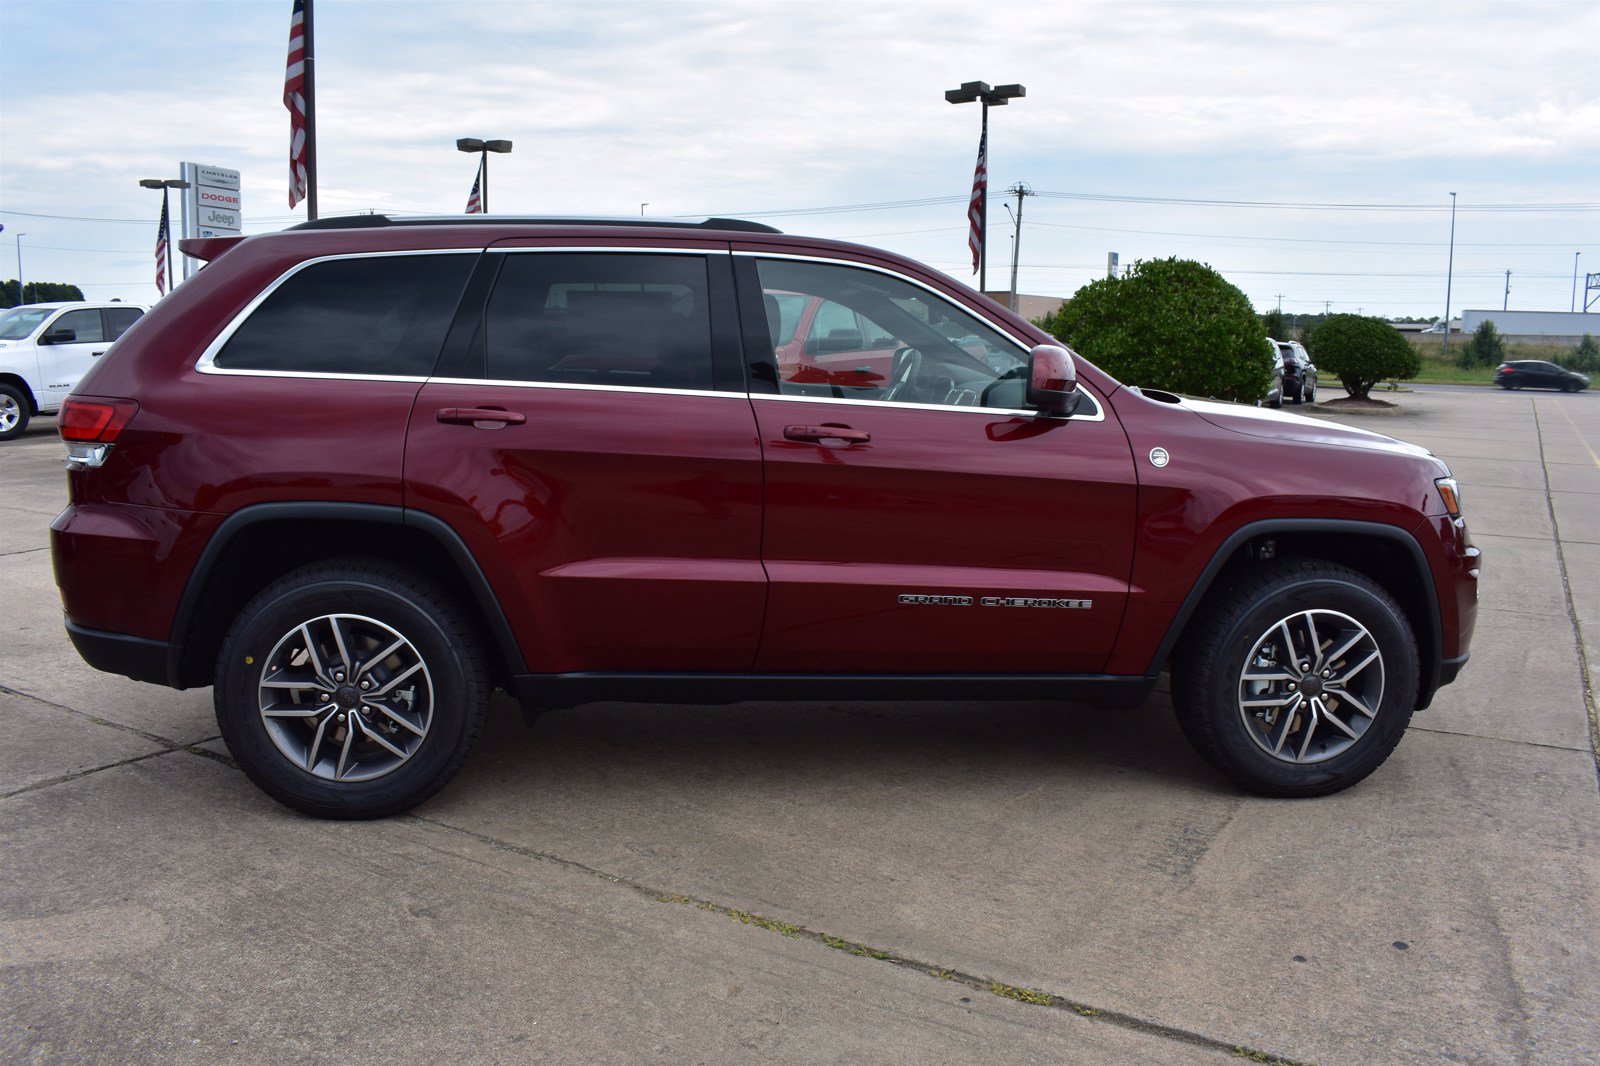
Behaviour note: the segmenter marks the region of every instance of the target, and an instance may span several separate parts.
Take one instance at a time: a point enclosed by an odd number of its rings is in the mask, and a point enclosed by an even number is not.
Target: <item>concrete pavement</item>
[[[458,781],[411,817],[358,825],[310,822],[267,801],[221,755],[207,691],[177,693],[98,674],[81,664],[62,635],[43,529],[65,500],[50,422],[0,449],[0,600],[11,608],[0,654],[0,1044],[21,1061],[702,1061],[1236,1061],[1235,1050],[1321,1065],[1376,1061],[1578,1062],[1600,1057],[1600,813],[1591,686],[1600,638],[1600,395],[1416,392],[1400,418],[1343,420],[1430,446],[1463,478],[1469,525],[1485,552],[1484,597],[1471,665],[1414,724],[1393,758],[1364,784],[1327,800],[1273,801],[1239,795],[1189,751],[1160,692],[1134,713],[1037,704],[751,704],[712,708],[600,705],[548,715],[528,730],[505,703]]]

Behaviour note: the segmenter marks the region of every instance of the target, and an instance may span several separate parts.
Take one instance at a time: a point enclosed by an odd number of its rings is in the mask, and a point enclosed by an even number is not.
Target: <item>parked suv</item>
[[[1425,450],[1374,434],[1273,412],[1124,386],[1023,320],[932,269],[883,251],[722,219],[692,224],[364,217],[313,222],[279,234],[185,241],[185,253],[211,261],[90,372],[57,419],[68,450],[71,502],[51,530],[70,638],[91,666],[178,688],[212,685],[220,730],[239,765],[272,797],[313,815],[364,818],[403,810],[434,794],[463,764],[496,686],[533,711],[603,700],[701,704],[759,699],[1055,699],[1135,706],[1169,668],[1178,722],[1203,757],[1248,790],[1285,797],[1331,793],[1362,779],[1390,754],[1411,718],[1467,661],[1479,571],[1449,469]],[[784,302],[796,316],[834,303],[873,328],[837,337],[869,367],[845,378],[815,373],[805,353],[782,359]]]
[[[115,303],[71,302],[21,305],[0,312],[0,442],[22,435],[34,415],[55,412],[80,378],[146,310],[143,306]]]
[[[1306,349],[1298,342],[1274,342],[1283,357],[1282,395],[1296,404],[1315,402],[1315,396],[1318,379],[1317,369],[1312,362]]]

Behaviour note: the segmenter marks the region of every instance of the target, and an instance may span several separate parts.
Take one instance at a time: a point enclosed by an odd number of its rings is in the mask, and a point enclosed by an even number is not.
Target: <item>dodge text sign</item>
[[[182,193],[182,235],[186,238],[200,238],[238,235],[242,233],[242,209],[241,176],[239,171],[210,165],[185,162],[180,164],[181,177],[190,184]],[[183,276],[188,277],[197,267],[197,262],[184,255]]]

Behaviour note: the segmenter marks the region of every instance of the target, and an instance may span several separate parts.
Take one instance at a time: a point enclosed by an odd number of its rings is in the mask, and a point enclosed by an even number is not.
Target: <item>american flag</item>
[[[305,95],[306,79],[304,27],[305,15],[305,0],[294,0],[289,40],[283,100],[291,115],[291,147],[289,157],[289,169],[290,177],[288,202],[291,209],[306,197],[308,184],[306,163],[307,111]]]
[[[968,212],[970,226],[969,245],[972,255],[974,274],[979,273],[982,251],[987,184],[986,161],[986,130],[981,137]]]
[[[159,295],[164,295],[167,288],[166,265],[169,241],[169,223],[167,203],[164,196],[155,250],[155,261],[156,265],[155,280]]]
[[[481,169],[474,181],[466,204],[465,213],[469,214],[482,213],[483,211],[480,193]]]

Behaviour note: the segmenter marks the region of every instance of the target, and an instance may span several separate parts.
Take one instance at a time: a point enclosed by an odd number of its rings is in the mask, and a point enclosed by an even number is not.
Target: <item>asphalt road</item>
[[[1162,692],[1131,713],[1052,704],[751,704],[711,708],[599,705],[548,715],[528,729],[506,703],[456,783],[411,816],[357,825],[310,821],[271,803],[231,766],[217,741],[208,691],[173,692],[97,673],[82,665],[62,634],[45,528],[64,503],[61,452],[48,419],[0,454],[0,983],[0,1046],[12,1062],[615,1062],[1238,1061],[1234,1049],[1301,1062],[1579,1062],[1600,1059],[1600,811],[1591,684],[1600,661],[1600,410],[1593,397],[1428,388],[1401,395],[1402,417],[1341,419],[1426,444],[1463,479],[1469,523],[1486,559],[1473,662],[1413,725],[1393,758],[1363,785],[1326,800],[1274,801],[1242,796],[1200,762],[1180,737]]]

